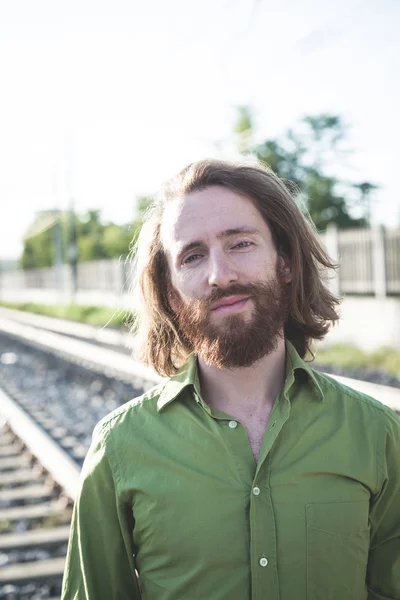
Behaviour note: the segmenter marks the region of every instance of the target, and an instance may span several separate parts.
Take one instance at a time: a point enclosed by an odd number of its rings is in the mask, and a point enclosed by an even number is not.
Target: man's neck
[[[198,358],[200,387],[204,399],[207,404],[234,416],[242,414],[262,412],[271,408],[284,384],[286,368],[285,345],[284,339],[280,338],[277,348],[272,353],[265,356],[250,367],[246,367],[234,369],[221,369],[205,364],[201,357]]]

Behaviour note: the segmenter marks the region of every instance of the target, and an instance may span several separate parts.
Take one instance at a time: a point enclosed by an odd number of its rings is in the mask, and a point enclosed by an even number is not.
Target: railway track
[[[76,336],[66,336],[44,328],[34,327],[9,319],[0,320],[0,600],[43,600],[59,598],[73,504],[77,491],[80,468],[89,446],[94,425],[102,416],[154,384],[158,377],[140,365],[136,365],[122,352],[111,351],[108,338],[104,345],[97,340],[83,341]]]
[[[0,309],[0,600],[55,600],[59,596],[73,502],[76,496],[80,468],[88,448],[95,423],[113,409],[157,383],[161,378],[148,368],[133,361],[126,351],[126,340],[97,330],[58,323],[53,319],[30,319],[31,316],[6,315]],[[359,381],[344,379],[344,383],[373,396],[390,406],[400,414],[400,390]]]
[[[27,438],[34,441],[36,433],[40,435],[36,425],[31,422],[30,429],[17,412],[11,413],[9,405],[12,401],[2,392],[0,398],[0,598],[12,600],[56,600],[60,599],[62,578],[65,563],[73,501],[72,497],[44,465],[43,454],[60,450],[51,442],[41,443],[40,458],[32,452],[32,448],[26,442]],[[18,430],[23,431],[23,437],[18,434]],[[64,466],[58,462],[58,470]]]

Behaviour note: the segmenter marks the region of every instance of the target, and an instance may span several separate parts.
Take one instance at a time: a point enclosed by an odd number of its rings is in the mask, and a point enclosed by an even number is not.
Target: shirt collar
[[[168,404],[177,398],[186,387],[193,386],[195,399],[207,408],[201,396],[197,365],[197,360],[195,355],[191,354],[186,362],[179,370],[176,375],[169,379],[165,384],[161,392],[157,402],[157,410],[160,411]],[[323,400],[324,395],[313,369],[301,359],[293,345],[286,339],[286,354],[287,358],[286,365],[286,375],[284,389],[284,394],[287,394],[295,380],[295,370],[302,370],[308,375],[309,379],[312,384],[319,399]]]
[[[193,386],[196,394],[196,398],[201,398],[199,381],[198,377],[196,356],[192,353],[185,364],[180,368],[176,374],[166,382],[162,390],[157,403],[157,407],[158,411],[162,410],[165,406],[177,398],[186,387]]]
[[[287,393],[295,380],[295,371],[300,370],[306,373],[314,389],[317,396],[321,401],[324,399],[324,395],[314,370],[301,358],[290,341],[286,339],[285,341],[286,345],[286,354],[287,358],[286,365],[286,376],[284,388],[284,393]]]

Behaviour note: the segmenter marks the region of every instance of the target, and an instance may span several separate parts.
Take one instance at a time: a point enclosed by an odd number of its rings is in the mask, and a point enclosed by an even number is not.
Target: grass
[[[318,348],[315,352],[315,364],[331,365],[349,368],[357,368],[379,370],[400,378],[400,351],[391,347],[381,347],[373,351],[365,351],[354,345],[348,344],[337,344],[330,347]]]
[[[64,305],[46,305],[30,303],[16,303],[0,302],[0,306],[11,309],[23,311],[46,316],[80,322],[96,326],[105,326],[115,328],[125,328],[129,326],[130,315],[128,311],[121,309],[114,309],[106,307],[92,306],[82,306],[74,304]]]

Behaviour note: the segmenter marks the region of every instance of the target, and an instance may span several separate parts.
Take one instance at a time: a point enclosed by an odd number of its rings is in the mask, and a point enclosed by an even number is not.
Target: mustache
[[[258,283],[249,283],[245,284],[233,284],[227,288],[215,288],[206,298],[198,298],[192,301],[192,305],[202,306],[202,307],[207,308],[217,301],[233,295],[244,295],[253,296],[262,291],[268,286]],[[180,304],[182,303],[175,289],[170,286],[167,296],[171,306],[173,302]]]

